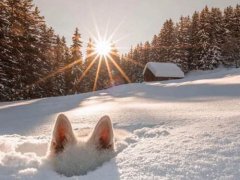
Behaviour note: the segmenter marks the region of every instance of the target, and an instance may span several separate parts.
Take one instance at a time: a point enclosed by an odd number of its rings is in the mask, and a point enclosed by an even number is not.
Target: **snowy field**
[[[71,96],[40,99],[35,100],[0,104],[0,179],[65,179],[66,177],[58,174],[52,169],[44,157],[46,153],[55,119],[58,113],[63,112],[68,116],[76,133],[84,128],[92,128],[101,116],[108,114],[111,118],[115,129],[123,129],[129,132],[128,136],[116,142],[116,156],[93,171],[81,176],[70,177],[69,179],[96,179],[100,180],[137,179],[235,179],[239,179],[240,175],[240,69],[218,69],[213,71],[203,72],[193,72],[181,80],[124,85],[97,92]]]

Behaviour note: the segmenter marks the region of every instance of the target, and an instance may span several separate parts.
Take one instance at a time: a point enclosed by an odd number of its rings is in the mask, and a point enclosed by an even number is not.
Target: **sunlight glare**
[[[105,56],[109,55],[109,54],[111,50],[111,43],[107,42],[109,41],[104,41],[105,40],[101,41],[98,41],[96,44],[96,53],[100,55],[101,56]]]

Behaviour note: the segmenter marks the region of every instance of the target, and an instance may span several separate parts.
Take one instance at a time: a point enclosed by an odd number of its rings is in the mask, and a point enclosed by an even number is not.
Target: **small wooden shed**
[[[143,72],[144,80],[145,81],[147,82],[152,81],[161,81],[173,79],[179,79],[184,78],[184,74],[183,72],[176,64],[172,63],[166,63],[152,62],[148,62],[145,67]]]

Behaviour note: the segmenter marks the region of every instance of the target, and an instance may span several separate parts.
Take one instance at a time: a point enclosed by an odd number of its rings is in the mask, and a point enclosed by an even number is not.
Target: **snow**
[[[176,64],[170,63],[164,63],[152,62],[148,62],[145,67],[143,73],[144,74],[147,68],[153,73],[155,77],[173,77],[182,78],[184,77],[184,73],[182,71]]]
[[[240,69],[218,69],[213,71],[200,71],[192,72],[183,79],[167,81],[124,85],[97,92],[78,95],[31,100],[8,103],[0,103],[0,179],[81,179],[85,180],[94,179],[127,179],[239,179],[240,173]],[[56,116],[63,111],[69,118],[75,131],[80,132],[87,128],[93,128],[102,115],[108,114],[112,118],[114,128],[128,131],[128,135],[116,141],[116,155],[95,170],[81,176],[76,176],[68,178],[57,173],[53,170],[45,156],[51,137],[51,133]]]

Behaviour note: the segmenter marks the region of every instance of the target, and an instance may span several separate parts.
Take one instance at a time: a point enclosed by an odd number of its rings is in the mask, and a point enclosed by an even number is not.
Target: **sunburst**
[[[96,45],[95,50],[98,55],[103,56],[108,56],[110,54],[111,50],[111,43],[105,40],[101,40],[97,42],[96,41]]]
[[[111,67],[109,63],[111,63],[119,72],[124,79],[129,83],[131,82],[129,78],[119,64],[114,60],[114,56],[116,56],[117,55],[113,53],[112,49],[113,45],[127,37],[120,37],[119,39],[113,40],[116,33],[120,27],[121,23],[114,29],[114,31],[110,34],[108,36],[108,24],[106,30],[103,36],[100,34],[98,26],[95,23],[95,27],[97,36],[94,36],[89,30],[89,33],[93,39],[95,44],[94,51],[87,57],[94,57],[90,64],[86,67],[84,71],[80,77],[78,77],[76,84],[79,84],[84,78],[95,63],[98,63],[93,88],[94,92],[97,88],[97,84],[99,77],[99,73],[102,65],[103,65],[102,61],[104,60],[106,65],[109,78],[111,84],[113,81],[113,79]],[[70,63],[64,67],[57,70],[44,77],[38,81],[31,85],[26,88],[29,89],[33,86],[37,84],[45,82],[48,79],[60,73],[62,73],[67,70],[81,62],[81,60],[80,60]],[[139,65],[135,60],[131,59],[131,63]]]

